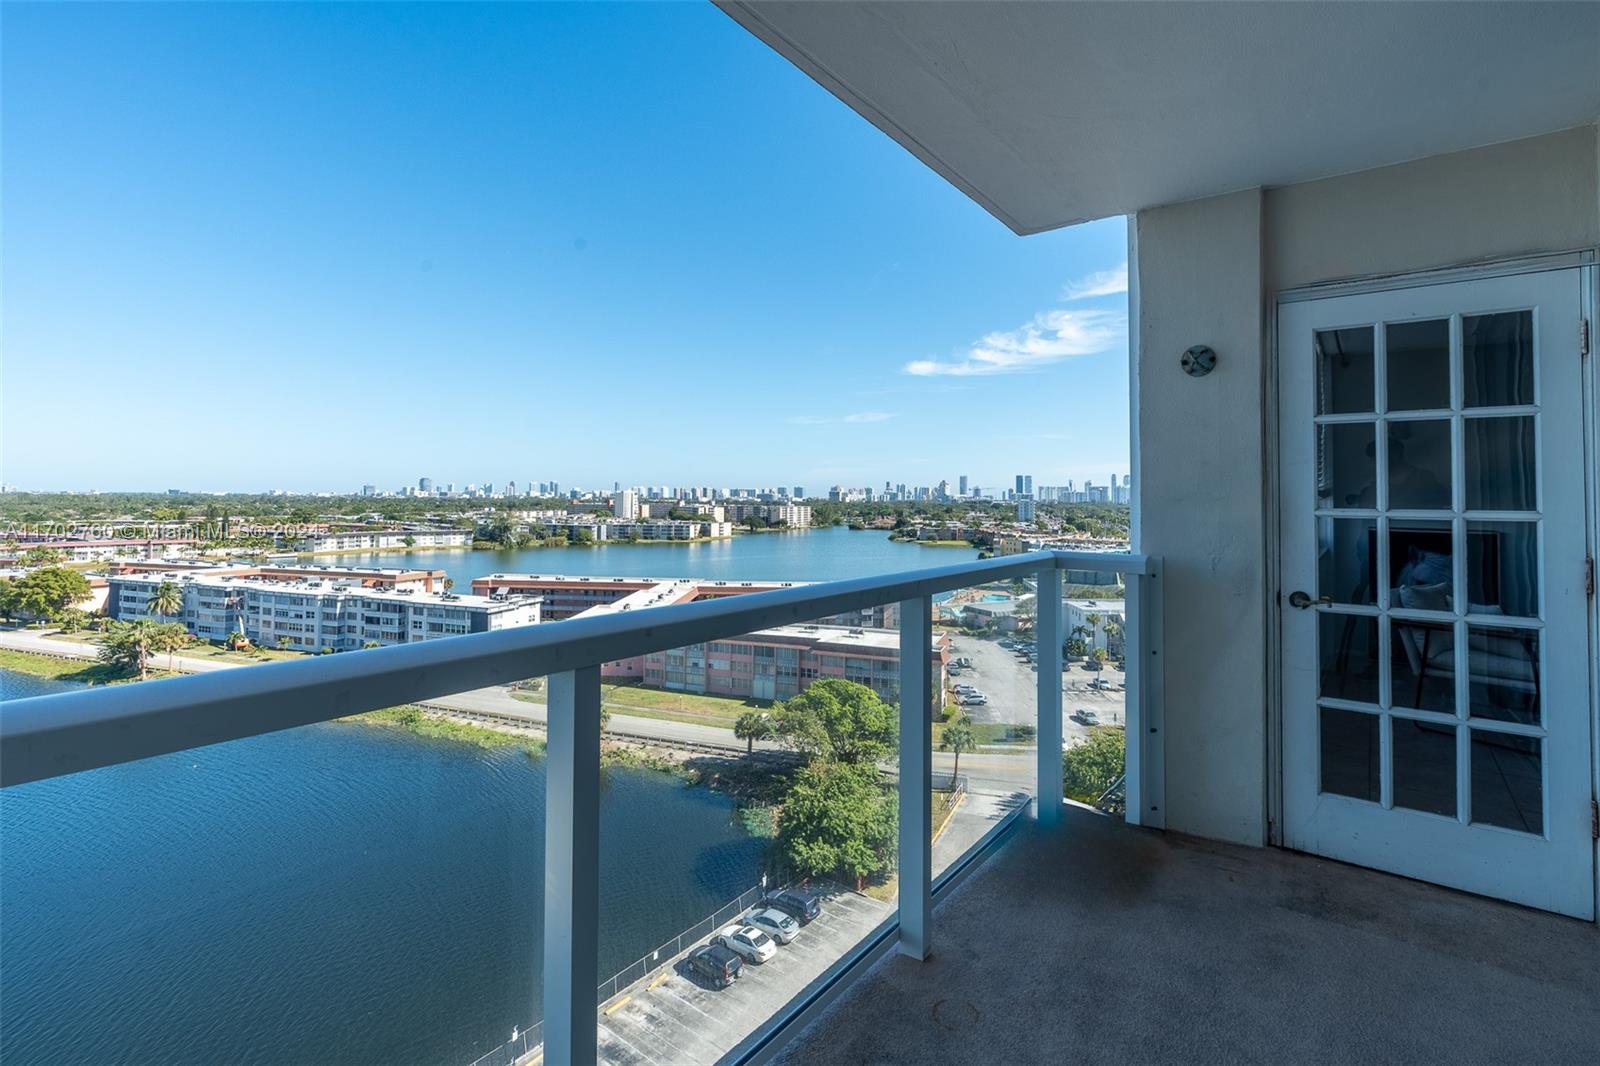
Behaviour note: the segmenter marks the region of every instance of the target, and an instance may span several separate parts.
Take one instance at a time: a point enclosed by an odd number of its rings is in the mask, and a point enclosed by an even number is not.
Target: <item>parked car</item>
[[[800,926],[795,919],[777,908],[768,908],[751,913],[745,920],[747,924],[765,933],[778,943],[786,945],[792,942],[798,934]]]
[[[962,657],[956,661],[963,669],[971,668],[973,664],[970,658],[966,657]]]
[[[1096,726],[1102,724],[1096,711],[1083,708],[1079,708],[1073,712],[1071,717],[1076,721],[1085,726]]]
[[[977,706],[986,705],[988,701],[986,696],[980,693],[962,694],[957,703],[962,706]]]
[[[689,970],[717,989],[728,988],[741,974],[743,963],[736,953],[722,945],[711,944],[700,948],[690,955],[687,962]]]
[[[953,689],[959,694],[973,694],[978,691],[975,687],[969,684],[961,683],[953,685]]]
[[[821,901],[811,894],[795,889],[790,889],[775,894],[768,899],[768,904],[792,917],[803,927],[821,915]]]
[[[761,963],[776,955],[777,945],[771,938],[754,926],[737,924],[725,927],[713,937],[713,943],[719,944],[735,952],[748,962]]]

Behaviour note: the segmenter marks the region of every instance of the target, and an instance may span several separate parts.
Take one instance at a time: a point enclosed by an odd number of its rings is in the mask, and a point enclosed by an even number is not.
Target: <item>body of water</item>
[[[973,560],[979,555],[974,548],[928,547],[889,540],[886,531],[853,531],[841,526],[798,532],[739,535],[731,539],[699,543],[605,544],[591,547],[533,548],[510,551],[465,550],[363,553],[347,553],[314,557],[319,564],[444,569],[463,591],[474,578],[494,573],[537,573],[581,576],[688,577],[727,580],[822,581],[871,576]]]
[[[519,747],[491,749],[418,737],[392,727],[329,723],[7,789],[0,796],[0,1060],[19,1063],[460,1063],[472,1060],[536,1018],[540,991],[545,763]],[[601,974],[610,975],[754,884],[763,844],[740,829],[726,797],[655,772],[607,770],[602,801]],[[0,670],[0,697],[17,698],[77,687]]]

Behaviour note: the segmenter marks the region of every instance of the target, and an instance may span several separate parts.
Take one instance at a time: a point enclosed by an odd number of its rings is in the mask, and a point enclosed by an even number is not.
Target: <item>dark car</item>
[[[821,902],[816,896],[798,890],[790,889],[778,893],[768,898],[768,904],[788,914],[804,926],[821,915]]]
[[[723,989],[732,984],[740,975],[744,963],[736,953],[720,945],[708,945],[697,950],[688,958],[688,966],[691,972],[705,980],[717,989]]]

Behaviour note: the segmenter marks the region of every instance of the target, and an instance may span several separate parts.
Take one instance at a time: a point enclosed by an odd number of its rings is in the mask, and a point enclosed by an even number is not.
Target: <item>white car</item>
[[[753,912],[744,919],[746,923],[766,934],[778,943],[786,945],[792,942],[798,934],[800,926],[795,919],[782,911],[772,908]]]
[[[727,927],[717,933],[712,939],[712,943],[723,946],[733,951],[749,962],[758,963],[765,962],[776,954],[777,946],[773,939],[759,929],[751,925],[741,925],[735,924]]]

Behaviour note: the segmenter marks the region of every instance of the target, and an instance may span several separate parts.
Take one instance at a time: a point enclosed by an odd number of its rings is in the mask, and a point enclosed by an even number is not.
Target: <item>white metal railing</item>
[[[1060,820],[1062,767],[1062,570],[1123,574],[1127,578],[1127,818],[1145,824],[1162,825],[1160,560],[1134,553],[1040,552],[874,577],[799,586],[703,602],[594,617],[104,689],[72,692],[7,702],[0,712],[0,788],[291,728],[541,675],[549,676],[547,768],[543,1038],[547,1063],[594,1062],[597,947],[600,666],[605,663],[891,603],[900,607],[900,728],[899,951],[921,958],[929,951],[931,903],[932,686],[927,661],[933,620],[932,595],[998,580],[1035,577],[1038,597],[1035,625],[1038,660],[1037,817],[1046,824]]]

